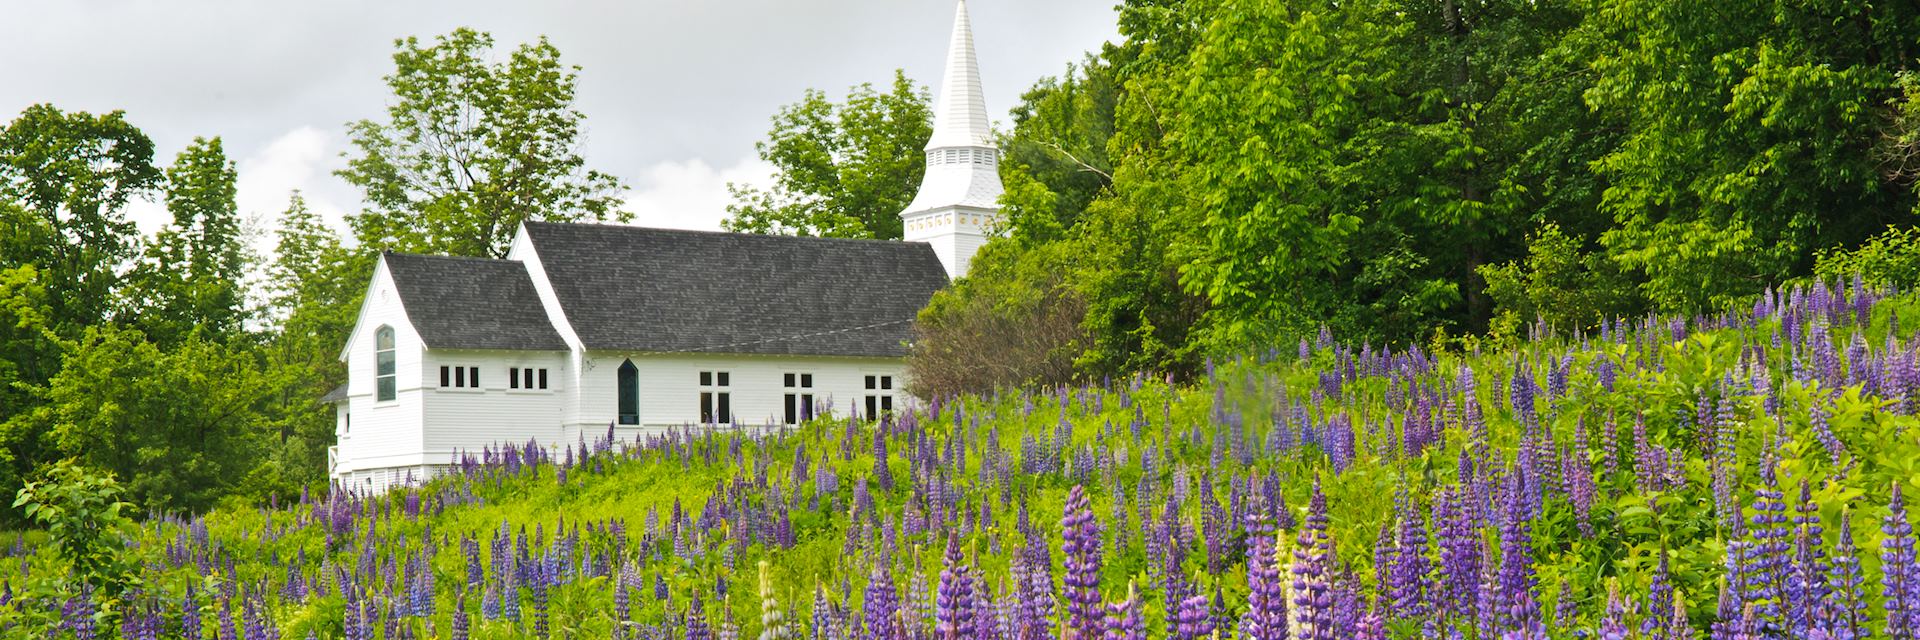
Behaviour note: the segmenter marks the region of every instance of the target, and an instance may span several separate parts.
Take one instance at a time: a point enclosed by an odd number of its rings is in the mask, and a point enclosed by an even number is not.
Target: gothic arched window
[[[380,326],[376,332],[376,400],[382,402],[395,400],[397,395],[397,377],[394,330],[388,326]]]
[[[617,381],[619,423],[625,425],[639,425],[639,406],[638,369],[629,358],[619,367]]]

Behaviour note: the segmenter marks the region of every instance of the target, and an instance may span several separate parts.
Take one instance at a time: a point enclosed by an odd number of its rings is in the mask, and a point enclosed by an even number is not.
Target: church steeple
[[[974,51],[971,26],[965,0],[959,0],[945,74],[934,110],[934,132],[926,148],[927,168],[919,193],[903,213],[905,240],[927,242],[932,245],[951,277],[965,276],[972,256],[999,227],[998,200],[1004,190],[998,175],[998,149],[994,146]]]

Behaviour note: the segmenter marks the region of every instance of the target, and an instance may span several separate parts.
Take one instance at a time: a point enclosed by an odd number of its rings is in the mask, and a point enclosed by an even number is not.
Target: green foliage
[[[6,233],[0,233],[0,268],[34,263],[43,273],[52,307],[48,325],[65,337],[108,317],[123,262],[134,254],[135,228],[121,213],[129,199],[147,193],[160,184],[163,174],[152,165],[153,143],[118,112],[97,116],[80,112],[67,113],[45,104],[32,106],[0,131],[0,202],[0,218],[6,222]]]
[[[1499,311],[1493,323],[1493,334],[1520,337],[1524,325],[1537,319],[1561,330],[1592,329],[1605,319],[1637,316],[1635,285],[1621,273],[1616,265],[1602,254],[1585,250],[1577,239],[1562,233],[1557,225],[1548,223],[1532,239],[1527,258],[1503,264],[1481,266],[1480,272]]]
[[[129,552],[127,534],[132,524],[126,512],[133,506],[121,500],[123,490],[111,474],[99,474],[68,460],[53,466],[42,480],[27,483],[17,494],[13,507],[21,509],[26,518],[44,529],[50,546],[76,577],[112,598],[138,582],[138,555]]]
[[[1628,136],[1594,166],[1610,182],[1603,206],[1615,224],[1601,236],[1611,257],[1625,267],[1645,274],[1644,292],[1655,308],[1674,311],[1714,308],[1806,271],[1816,248],[1853,245],[1914,205],[1912,194],[1881,179],[1869,150],[1881,136],[1876,110],[1897,94],[1894,70],[1911,64],[1920,51],[1911,35],[1920,29],[1920,7],[1853,2],[1785,4],[1704,0],[1621,0],[1597,5],[1590,20],[1616,44],[1592,63],[1600,77],[1587,96],[1594,108],[1623,114]]]
[[[166,171],[166,204],[174,220],[147,246],[144,258],[132,271],[126,283],[131,322],[160,344],[171,345],[196,332],[209,339],[225,340],[239,335],[248,316],[244,280],[252,259],[241,236],[236,199],[237,173],[233,162],[226,157],[220,139],[196,139]]]
[[[828,237],[900,239],[903,231],[900,214],[912,202],[925,171],[924,147],[932,133],[932,116],[927,93],[897,69],[891,86],[884,93],[867,83],[852,88],[843,103],[831,102],[823,91],[808,90],[800,102],[782,107],[773,117],[767,140],[755,144],[760,158],[776,167],[775,183],[768,189],[729,184],[734,202],[727,207],[731,217],[722,224],[729,230],[756,233],[781,233]]]
[[[107,327],[89,327],[81,339],[65,344],[64,366],[46,387],[36,390],[43,404],[19,418],[31,432],[44,433],[55,449],[89,466],[128,478],[128,497],[143,508],[162,511],[199,511],[209,508],[251,468],[259,454],[260,404],[271,390],[252,353],[240,347],[224,345],[191,335],[172,349],[163,349],[136,330]]]
[[[1075,379],[1075,360],[1084,348],[1085,304],[1062,275],[1073,258],[1060,252],[1064,244],[1049,244],[1030,250],[1007,243],[992,244],[974,258],[970,276],[935,294],[917,320],[908,365],[909,391],[924,398],[949,397],[965,393],[987,394],[1002,389],[1065,384]]]
[[[463,28],[437,38],[430,47],[411,37],[396,41],[395,71],[385,79],[393,92],[386,123],[363,119],[348,126],[355,153],[339,176],[362,190],[368,208],[349,219],[363,248],[452,255],[503,257],[520,221],[628,220],[631,216],[618,210],[624,188],[617,178],[588,168],[578,152],[584,115],[573,108],[578,68],[562,64],[559,51],[544,39],[517,47],[503,63],[487,60],[494,39],[485,33]]]
[[[1847,280],[1857,276],[1874,285],[1895,285],[1907,290],[1920,285],[1920,227],[1889,227],[1886,231],[1871,237],[1855,249],[1828,248],[1818,253],[1814,273],[1816,277],[1827,280]]]

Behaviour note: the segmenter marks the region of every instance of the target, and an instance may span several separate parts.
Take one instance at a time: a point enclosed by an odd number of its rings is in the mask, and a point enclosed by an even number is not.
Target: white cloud
[[[756,157],[747,157],[724,169],[716,169],[699,159],[658,163],[646,168],[635,182],[626,203],[626,209],[635,214],[634,224],[651,227],[705,230],[718,230],[727,215],[725,208],[732,200],[727,189],[728,183],[759,185],[769,184],[774,167]]]

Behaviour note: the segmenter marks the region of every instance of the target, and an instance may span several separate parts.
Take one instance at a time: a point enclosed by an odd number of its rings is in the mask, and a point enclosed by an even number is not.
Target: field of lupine
[[[1920,571],[1906,496],[1920,492],[1920,343],[1900,320],[1920,313],[1914,296],[1844,284],[1791,289],[1715,317],[1639,319],[1578,336],[1540,329],[1519,349],[1464,354],[1387,351],[1321,338],[1213,367],[1192,385],[1146,378],[944,401],[876,423],[842,415],[766,436],[693,428],[630,442],[520,443],[471,453],[454,475],[378,497],[319,495],[287,507],[146,522],[126,552],[144,568],[120,596],[78,584],[50,551],[17,543],[0,613],[9,637],[242,638],[936,638],[943,639],[1140,638],[1909,638],[1920,637]]]

